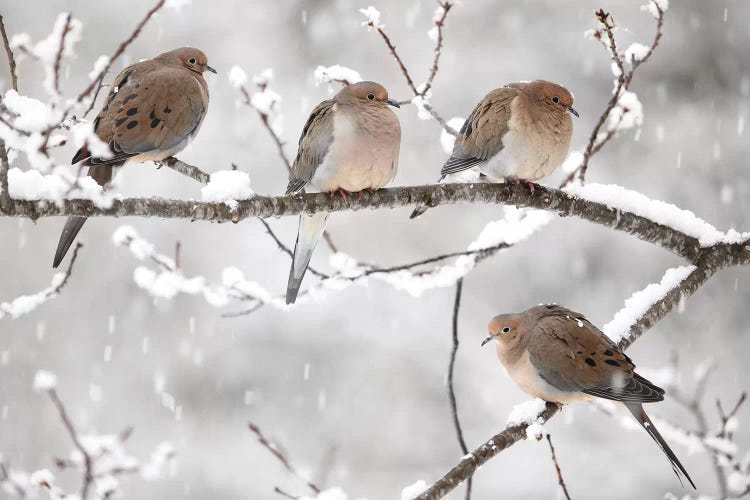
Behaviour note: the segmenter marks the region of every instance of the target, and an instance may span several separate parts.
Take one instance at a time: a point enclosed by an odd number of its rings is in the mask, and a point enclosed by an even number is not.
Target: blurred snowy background
[[[402,489],[420,478],[432,483],[460,458],[445,392],[454,288],[436,288],[417,298],[377,281],[335,292],[285,313],[267,306],[251,316],[228,319],[201,298],[181,295],[173,301],[156,301],[133,283],[134,259],[127,250],[113,246],[111,234],[128,223],[170,256],[176,241],[181,241],[184,272],[218,281],[223,268],[233,265],[277,294],[284,291],[289,263],[256,220],[220,225],[177,221],[92,219],[78,238],[85,244],[72,278],[62,295],[26,317],[0,321],[0,451],[18,470],[51,467],[51,457],[66,455],[71,445],[48,399],[31,391],[33,375],[41,368],[58,374],[58,390],[81,432],[115,433],[131,424],[135,430],[127,446],[133,455],[146,457],[161,440],[173,443],[178,457],[172,476],[159,482],[126,481],[126,498],[272,499],[275,484],[295,494],[308,493],[256,441],[245,425],[251,419],[288,451],[294,463],[326,486],[341,485],[352,497],[398,498]],[[750,190],[748,156],[750,89],[750,4],[740,0],[680,0],[668,10],[661,47],[637,75],[633,87],[645,107],[643,129],[612,142],[592,161],[588,181],[616,183],[691,210],[720,229],[750,230]],[[273,89],[281,95],[286,152],[293,157],[300,130],[313,106],[330,95],[327,84],[316,86],[313,71],[319,65],[343,64],[386,86],[397,100],[411,97],[400,72],[378,36],[362,27],[361,3],[338,0],[293,1],[197,0],[178,9],[164,9],[149,23],[106,81],[125,65],[186,44],[202,48],[220,75],[207,74],[212,100],[200,135],[179,158],[210,172],[236,165],[251,176],[254,191],[275,195],[285,190],[287,174],[254,110],[237,105],[242,96],[229,84],[229,68],[238,65],[251,75],[273,67]],[[465,281],[456,376],[458,405],[469,449],[503,428],[511,406],[527,399],[505,375],[492,350],[479,348],[490,316],[551,300],[586,313],[595,324],[605,324],[633,292],[659,280],[666,268],[684,264],[676,256],[627,235],[575,219],[557,219],[524,243],[481,264]],[[602,7],[614,14],[622,44],[651,42],[654,22],[631,1],[520,1],[466,0],[450,13],[432,104],[444,117],[465,116],[488,90],[516,80],[542,78],[562,83],[574,92],[578,111],[572,148],[582,148],[612,89],[611,65],[603,48],[582,35],[596,24],[592,11]],[[665,366],[673,349],[681,355],[681,385],[691,388],[696,364],[712,357],[718,364],[708,387],[708,410],[717,396],[729,405],[748,385],[750,269],[732,269],[720,274],[688,301],[682,313],[669,315],[628,351],[644,373]],[[614,420],[586,406],[571,406],[547,425],[573,498],[656,498],[680,488],[666,461],[645,433],[626,430]],[[334,214],[328,228],[341,250],[363,260],[392,265],[465,248],[486,224],[503,213],[497,206],[443,206],[412,222],[407,209]],[[98,56],[111,53],[153,4],[150,0],[116,1],[48,0],[3,2],[2,11],[9,34],[28,32],[35,41],[48,35],[59,12],[70,11],[85,24],[75,61],[63,71],[62,92],[73,96],[88,83],[87,75]],[[47,287],[62,219],[0,221],[0,301]],[[524,441],[489,462],[474,476],[475,499],[556,497],[557,481],[546,444]],[[431,66],[433,44],[427,35],[435,5],[431,0],[374,0],[387,30],[418,83]],[[436,122],[419,120],[413,105],[398,112],[404,131],[397,185],[434,182],[444,158]],[[120,174],[118,189],[124,196],[200,197],[199,185],[173,172],[134,164]],[[672,445],[703,492],[715,492],[715,480],[708,456]],[[18,65],[21,92],[43,98],[40,66],[27,59]],[[670,401],[649,407],[651,414],[690,424],[686,411]],[[270,221],[287,243],[293,245],[297,218]],[[312,265],[326,270],[330,252],[321,244]],[[10,87],[5,55],[1,55],[0,88]],[[748,427],[740,426],[738,442],[744,450],[750,442]],[[55,153],[65,163],[74,153],[72,144]],[[463,498],[462,488],[448,498]]]

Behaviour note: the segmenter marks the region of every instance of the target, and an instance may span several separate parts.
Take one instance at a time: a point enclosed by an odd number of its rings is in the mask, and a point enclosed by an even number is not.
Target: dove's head
[[[201,50],[191,47],[182,47],[160,55],[156,58],[173,65],[185,67],[190,70],[197,73],[202,74],[206,71],[216,73],[215,69],[208,65],[208,58]]]
[[[564,87],[555,83],[543,80],[535,80],[535,81],[512,85],[520,90],[534,102],[537,106],[541,106],[550,112],[562,114],[570,113],[576,116],[579,116],[576,110],[572,107],[574,102],[574,98],[571,92]]]
[[[398,102],[388,97],[388,91],[381,85],[377,83],[369,81],[363,81],[346,86],[339,91],[333,99],[338,104],[345,104],[363,106],[375,106],[389,105],[399,108]]]
[[[501,314],[492,318],[488,326],[489,337],[485,338],[482,343],[483,346],[494,339],[504,350],[512,349],[520,344],[525,337],[528,329],[523,320],[523,314]]]

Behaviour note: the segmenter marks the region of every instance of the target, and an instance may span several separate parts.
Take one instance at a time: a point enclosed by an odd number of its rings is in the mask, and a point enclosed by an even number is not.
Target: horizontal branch
[[[466,203],[495,203],[548,210],[563,216],[573,216],[631,234],[642,240],[658,245],[694,263],[703,255],[703,249],[697,239],[671,227],[657,223],[645,217],[609,207],[605,204],[582,199],[557,189],[541,186],[531,192],[525,185],[484,183],[480,184],[458,184],[448,184],[387,188],[351,197],[345,202],[341,197],[323,193],[313,193],[294,196],[259,196],[233,204],[151,198],[145,199],[137,198],[114,200],[110,208],[100,210],[90,200],[66,200],[59,204],[51,201],[33,201],[15,200],[6,208],[0,207],[0,216],[28,217],[34,220],[43,217],[76,215],[89,217],[98,216],[122,217],[127,216],[174,218],[215,222],[236,222],[249,217],[268,218],[326,211],[330,212],[403,207],[423,203],[433,207],[438,205]],[[724,245],[734,262],[748,262],[750,251],[745,250],[743,244]]]

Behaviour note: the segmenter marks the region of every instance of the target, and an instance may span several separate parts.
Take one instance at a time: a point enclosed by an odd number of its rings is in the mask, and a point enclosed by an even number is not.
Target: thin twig
[[[274,488],[274,492],[288,499],[294,500],[298,500],[300,497],[295,496],[283,490],[280,487],[276,486]]]
[[[10,485],[10,486],[14,491],[15,495],[21,498],[26,498],[26,492],[24,488],[10,477],[9,473],[4,462],[0,460],[0,485],[4,482]]]
[[[558,478],[558,482],[563,492],[566,499],[571,500],[571,498],[569,494],[565,483],[562,474],[556,455],[555,449],[552,443],[550,434],[547,432],[546,437],[551,452],[551,456]]]
[[[144,17],[139,23],[129,37],[119,45],[105,66],[87,87],[80,93],[76,99],[77,102],[81,102],[97,87],[101,85],[104,77],[108,72],[114,62],[137,37],[145,25],[157,11],[159,11],[164,5],[166,0],[158,0],[154,7],[146,13]]]
[[[60,42],[56,56],[53,68],[54,68],[54,91],[58,94],[60,93],[59,86],[59,76],[61,63],[65,45],[65,40],[67,35],[71,29],[72,14],[68,12],[61,36]]]
[[[170,157],[155,163],[157,163],[158,168],[163,167],[167,167],[202,184],[208,184],[210,181],[210,175],[199,168],[184,162],[175,157]]]
[[[260,444],[265,448],[283,465],[286,470],[305,483],[315,494],[319,494],[321,491],[319,487],[313,482],[305,477],[294,468],[287,457],[279,451],[277,447],[266,438],[258,426],[251,422],[248,422],[248,427],[257,437]]]
[[[291,258],[293,258],[293,251],[283,243],[273,231],[268,222],[261,218],[257,218],[264,226],[267,232],[271,237],[274,241],[280,250],[285,253]],[[307,270],[312,274],[321,278],[324,279],[330,278],[330,276],[324,273],[318,271],[312,267],[308,266]]]
[[[9,169],[9,160],[7,155],[7,151],[4,140],[0,137],[0,210],[8,210],[12,204],[12,200],[10,196],[8,175]]]
[[[420,94],[424,97],[432,86],[433,81],[437,74],[439,61],[441,54],[443,43],[443,29],[447,15],[454,4],[446,0],[447,1],[438,2],[443,10],[441,17],[434,22],[434,24],[437,29],[437,37],[436,46],[434,50],[434,57],[432,66],[427,80]]]
[[[12,86],[14,90],[18,91],[18,83],[16,71],[16,64],[13,52],[10,45],[2,15],[0,15],[0,31],[8,60]]]
[[[584,152],[582,162],[576,171],[572,172],[565,183],[572,181],[576,174],[584,182],[591,157],[603,147],[616,133],[617,126],[600,139],[599,135],[600,131],[612,111],[617,105],[623,93],[629,86],[638,67],[649,59],[661,40],[664,17],[664,13],[655,1],[654,4],[659,12],[654,38],[648,51],[641,60],[630,61],[631,67],[629,71],[625,71],[622,57],[619,53],[615,39],[614,30],[615,26],[612,16],[601,9],[595,13],[597,20],[601,23],[609,41],[610,56],[617,66],[620,73],[613,94],[591,133],[587,146]],[[601,37],[601,32],[597,32],[597,36]]]
[[[463,434],[459,418],[454,387],[454,371],[456,356],[459,347],[458,330],[458,318],[460,307],[463,282],[463,277],[457,281],[455,295],[452,319],[452,348],[449,363],[447,381],[449,401],[453,423],[460,448],[464,456],[469,453]],[[465,500],[471,499],[472,482],[472,478],[470,475],[466,482]]]
[[[63,404],[54,388],[51,388],[48,392],[50,398],[57,409],[62,422],[75,446],[82,455],[84,460],[84,474],[80,496],[80,500],[87,500],[89,489],[94,478],[93,473],[93,462],[90,455],[81,442],[73,424],[69,417]]]
[[[395,46],[389,37],[381,27],[376,26],[371,22],[368,25],[378,32],[385,43],[389,51],[396,61],[400,68],[412,93],[416,96],[424,97],[424,94],[419,91],[403,61],[397,51]],[[457,136],[458,132],[447,124],[447,123],[434,109],[431,105],[425,103],[424,107],[445,130],[452,135]],[[435,57],[439,57],[438,53]],[[442,30],[442,25],[440,29]]]

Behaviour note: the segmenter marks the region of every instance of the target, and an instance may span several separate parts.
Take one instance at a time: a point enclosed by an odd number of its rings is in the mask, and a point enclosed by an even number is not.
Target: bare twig
[[[447,0],[438,2],[442,10],[442,14],[440,18],[435,20],[434,23],[437,33],[437,37],[436,46],[434,50],[434,57],[432,66],[427,80],[420,94],[420,95],[425,96],[432,86],[433,81],[437,74],[439,61],[441,54],[443,43],[443,29],[447,15],[454,4]]]
[[[459,418],[454,388],[454,370],[456,355],[459,347],[458,332],[458,318],[462,293],[463,279],[461,278],[456,282],[456,287],[452,320],[452,347],[449,364],[447,380],[448,394],[452,417],[453,422],[457,437],[458,442],[463,455],[467,455],[469,452],[465,442]],[[471,499],[472,479],[470,475],[466,482],[465,500]]]
[[[174,157],[170,157],[157,163],[158,167],[167,167],[202,184],[208,184],[210,181],[210,175],[199,168],[184,162]]]
[[[298,500],[300,498],[298,497],[293,495],[281,489],[281,488],[277,486],[275,487],[274,488],[274,492],[288,499],[294,500]]]
[[[371,22],[367,24],[377,31],[385,43],[389,51],[398,64],[405,79],[414,96],[423,97],[431,85],[435,75],[431,71],[429,80],[429,86],[426,85],[426,90],[420,91],[415,84],[409,72],[400,56],[390,38],[381,27],[377,26]],[[433,64],[433,69],[436,74],[437,70],[437,62],[438,62],[442,45],[442,32],[443,24],[452,4],[448,1],[444,2],[448,6],[445,10],[438,29],[439,31],[438,45],[435,50],[436,52]],[[439,124],[450,134],[455,136],[459,133],[447,124],[446,120],[436,112],[432,106],[424,102],[424,107]],[[402,101],[401,104],[406,104],[412,101]]]
[[[84,461],[84,475],[81,488],[80,499],[87,500],[89,489],[94,478],[93,473],[93,462],[89,453],[81,443],[78,435],[73,424],[69,417],[63,404],[54,388],[48,391],[49,396],[57,410],[65,428],[74,444],[83,457]]]
[[[314,483],[305,477],[294,468],[287,457],[273,444],[265,437],[259,427],[252,422],[248,422],[248,427],[257,437],[260,444],[264,447],[282,464],[287,471],[302,481],[316,494],[321,492],[320,488]]]
[[[54,88],[55,92],[59,94],[59,76],[61,63],[65,45],[65,40],[67,35],[71,29],[72,14],[68,13],[63,30],[61,34],[60,44],[59,45],[54,64]]]
[[[108,72],[114,62],[137,37],[145,25],[155,13],[159,11],[164,5],[166,0],[158,0],[154,7],[146,13],[144,17],[139,23],[129,37],[119,45],[105,66],[93,80],[78,96],[76,101],[81,102],[93,91],[102,84],[103,79]]]
[[[10,196],[9,189],[8,173],[9,169],[9,161],[4,140],[0,137],[0,210],[4,211],[10,208],[12,204],[12,200]]]
[[[9,473],[4,462],[0,459],[0,484],[7,483],[13,491],[15,495],[21,498],[26,498],[26,492],[24,488],[10,477]]]
[[[18,83],[16,71],[16,64],[13,52],[10,45],[2,15],[0,15],[0,34],[2,38],[8,60],[12,86],[14,90],[18,91]]]
[[[608,103],[593,129],[583,156],[582,164],[575,171],[570,174],[564,183],[572,181],[577,175],[584,182],[591,157],[597,152],[611,139],[616,135],[616,127],[606,133],[603,137],[599,137],[600,131],[612,111],[617,105],[623,93],[629,86],[638,67],[649,59],[659,43],[662,36],[664,13],[658,5],[654,3],[659,13],[654,38],[648,52],[639,60],[628,61],[631,63],[630,70],[626,72],[624,67],[623,58],[620,54],[615,40],[614,31],[615,25],[612,16],[601,9],[595,13],[597,20],[601,23],[609,41],[609,47],[611,58],[618,68],[619,74],[616,87]],[[601,30],[595,36],[601,37]]]
[[[571,500],[570,496],[563,478],[561,470],[556,456],[555,449],[552,443],[550,434],[546,433],[546,438],[550,448],[551,456],[556,473],[558,477],[558,482],[563,492],[566,499]]]
[[[261,218],[257,219],[263,224],[266,230],[269,235],[274,241],[281,251],[287,254],[291,258],[293,258],[293,251],[283,243],[273,231],[268,222]],[[324,273],[318,271],[312,267],[308,266],[307,270],[312,274],[319,277],[324,279],[331,277]]]
[[[244,104],[254,109],[257,113],[262,123],[274,142],[277,148],[279,156],[284,164],[289,174],[292,172],[292,165],[283,148],[285,144],[276,132],[271,126],[269,119],[269,115],[252,105],[251,97],[247,89],[244,85],[239,87],[244,99]],[[266,85],[265,83],[260,85],[261,91],[265,89]]]

